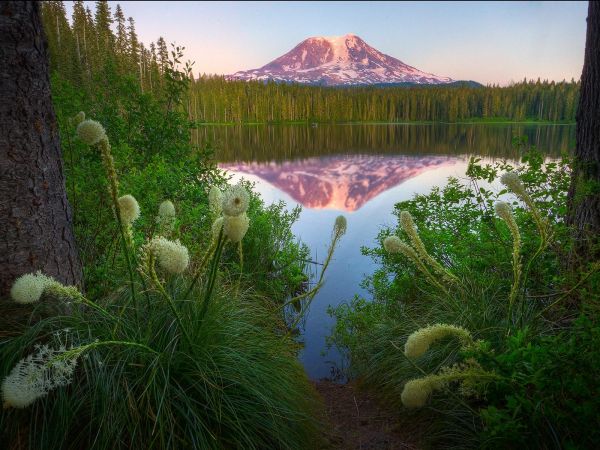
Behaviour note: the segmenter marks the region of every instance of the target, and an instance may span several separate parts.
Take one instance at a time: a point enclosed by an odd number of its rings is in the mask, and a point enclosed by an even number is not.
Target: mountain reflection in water
[[[238,173],[254,175],[266,181],[287,194],[305,207],[315,209],[333,209],[351,212],[356,211],[369,201],[381,193],[399,185],[408,180],[429,170],[456,163],[459,158],[444,156],[422,156],[339,155],[320,158],[314,158],[276,163],[238,163],[220,164],[221,168]]]
[[[377,237],[383,226],[397,227],[397,218],[392,214],[398,202],[411,199],[415,194],[426,194],[436,186],[444,186],[448,177],[464,177],[470,156],[482,158],[482,164],[504,159],[514,162],[522,157],[524,149],[512,147],[514,136],[524,136],[544,154],[554,158],[573,147],[575,126],[506,124],[502,125],[399,125],[336,125],[320,124],[315,128],[303,125],[215,126],[198,127],[196,137],[197,141],[213,143],[219,166],[231,173],[233,184],[243,177],[255,183],[255,191],[260,194],[266,205],[283,200],[290,209],[299,204],[303,205],[302,214],[292,227],[293,234],[311,249],[311,261],[322,262],[330,243],[330,231],[337,215],[344,214],[348,220],[348,229],[338,246],[325,275],[325,283],[311,304],[297,338],[303,345],[299,358],[311,378],[318,379],[334,375],[348,363],[336,347],[328,348],[326,340],[335,325],[334,318],[327,313],[328,309],[351,301],[357,295],[368,300],[372,296],[362,281],[376,271],[379,262],[362,254],[361,248],[382,245]],[[318,270],[311,268],[312,283]]]

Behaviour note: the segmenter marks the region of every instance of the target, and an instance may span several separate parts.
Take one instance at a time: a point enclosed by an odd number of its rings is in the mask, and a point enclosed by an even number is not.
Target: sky
[[[523,79],[576,80],[581,76],[585,43],[587,2],[150,2],[110,2],[112,11],[120,3],[126,16],[134,18],[139,39],[147,45],[162,35],[168,43],[173,42],[186,47],[185,58],[195,62],[194,73],[230,74],[236,71],[258,68],[287,52],[303,40],[313,36],[334,36],[354,33],[378,50],[426,72],[459,80],[474,80],[484,84],[506,85]],[[65,2],[68,14],[72,13],[71,2]],[[94,2],[86,2],[93,12]]]

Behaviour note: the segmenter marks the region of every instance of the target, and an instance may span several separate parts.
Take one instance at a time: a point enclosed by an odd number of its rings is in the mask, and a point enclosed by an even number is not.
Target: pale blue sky
[[[147,44],[162,35],[166,40],[186,46],[186,58],[195,61],[195,73],[230,73],[240,70],[260,67],[288,51],[305,38],[313,36],[330,36],[354,33],[379,50],[421,70],[456,79],[471,79],[484,83],[497,83],[504,85],[524,78],[579,79],[582,67],[585,41],[587,2],[238,2],[124,2],[110,2],[112,10],[120,3],[126,15],[135,18],[139,38]],[[72,11],[71,2],[65,2],[69,15]],[[93,2],[86,2],[94,10]]]

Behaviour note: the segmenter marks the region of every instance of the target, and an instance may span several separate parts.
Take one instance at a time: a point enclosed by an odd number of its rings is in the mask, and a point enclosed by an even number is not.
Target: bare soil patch
[[[316,389],[322,397],[326,408],[326,413],[330,424],[327,439],[329,443],[328,449],[343,450],[381,450],[420,449],[419,444],[422,427],[409,427],[403,426],[397,414],[386,408],[369,393],[358,389],[353,383],[339,384],[330,381],[322,380],[315,383]]]

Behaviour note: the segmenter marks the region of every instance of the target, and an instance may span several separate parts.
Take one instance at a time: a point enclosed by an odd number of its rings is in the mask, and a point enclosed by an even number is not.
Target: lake
[[[360,285],[365,274],[373,273],[375,267],[370,258],[361,255],[360,246],[374,246],[379,229],[383,226],[396,224],[391,212],[397,202],[411,198],[416,193],[427,193],[435,186],[442,186],[449,176],[464,176],[470,156],[477,155],[487,160],[502,159],[517,160],[521,154],[511,145],[514,136],[527,136],[529,142],[551,157],[574,148],[575,125],[479,124],[354,124],[324,125],[315,126],[294,125],[205,126],[197,130],[199,140],[213,142],[220,167],[230,172],[235,180],[242,177],[256,183],[256,188],[267,204],[283,199],[290,208],[300,204],[304,209],[293,229],[296,236],[310,247],[313,261],[322,261],[326,254],[334,221],[340,213],[348,219],[348,233],[343,237],[325,276],[325,284],[311,305],[300,338],[305,343],[300,358],[310,378],[317,379],[333,376],[345,363],[335,349],[326,349],[325,339],[331,332],[333,320],[327,313],[328,306],[350,301],[357,294],[368,298],[369,294]]]

